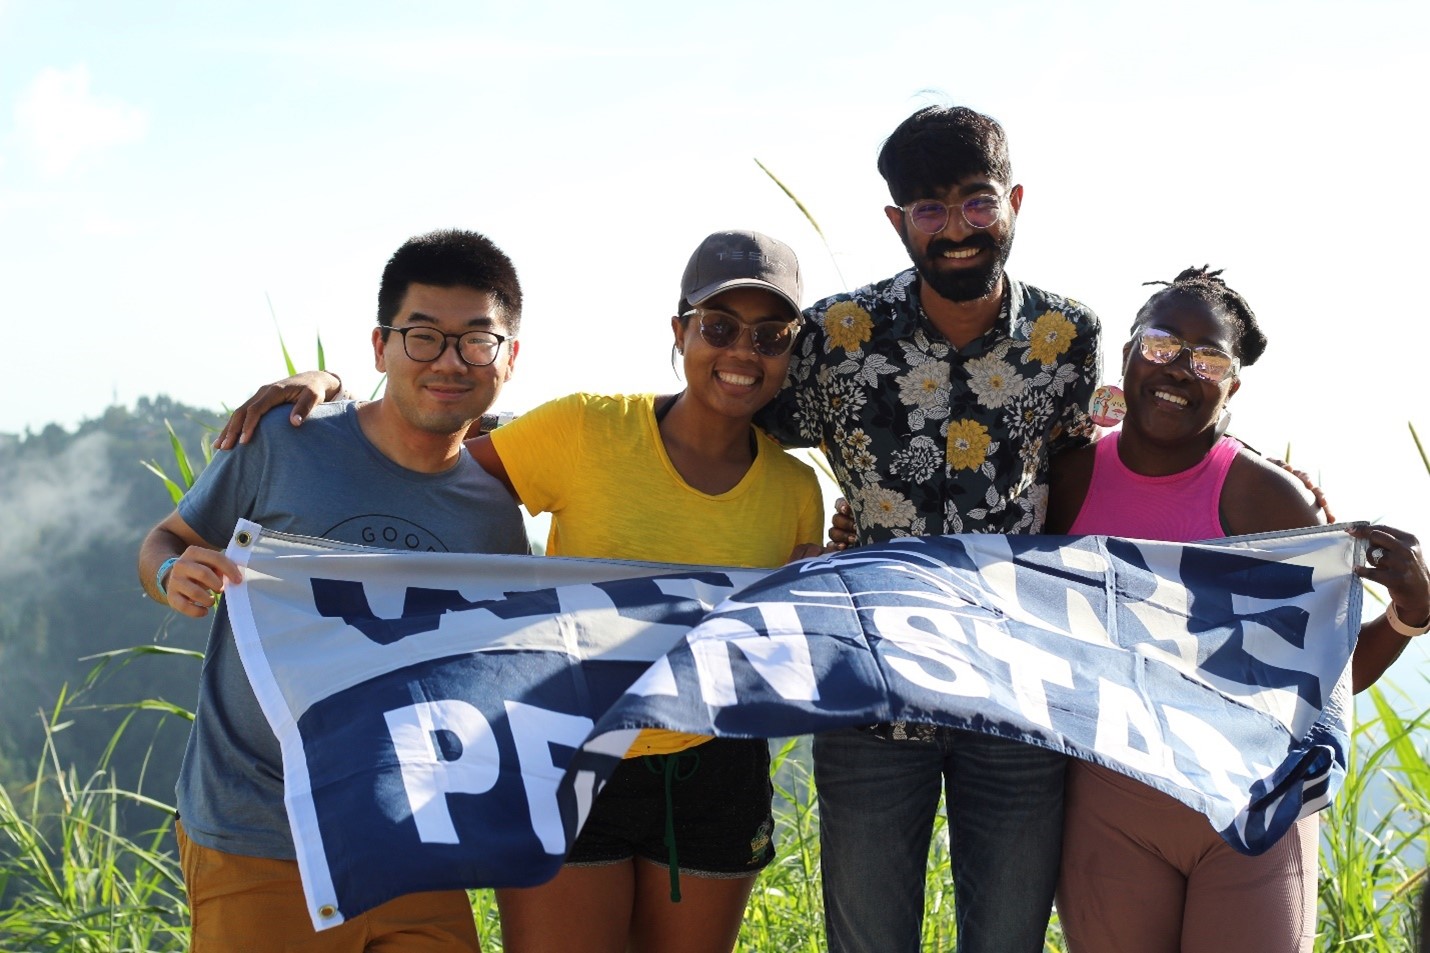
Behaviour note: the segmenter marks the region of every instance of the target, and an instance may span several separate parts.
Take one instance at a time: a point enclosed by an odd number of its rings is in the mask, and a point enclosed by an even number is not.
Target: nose
[[[459,355],[459,341],[448,337],[444,350],[439,355],[436,361],[432,362],[434,368],[447,373],[465,373],[472,368]]]
[[[976,231],[965,219],[961,207],[950,207],[947,212],[947,216],[944,226],[937,232],[930,236],[931,240],[949,233],[956,240],[961,240]]]
[[[1183,346],[1176,356],[1164,366],[1186,377],[1195,377],[1192,365],[1193,357],[1190,347]]]
[[[756,358],[760,356],[754,346],[754,328],[750,325],[742,324],[739,333],[729,347],[730,350],[742,353],[747,353]]]

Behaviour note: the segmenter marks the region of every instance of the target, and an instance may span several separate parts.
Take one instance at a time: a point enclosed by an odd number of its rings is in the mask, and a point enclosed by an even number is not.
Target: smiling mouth
[[[960,248],[946,250],[942,253],[941,258],[960,260],[971,258],[979,254],[982,249],[976,248]]]
[[[756,383],[757,378],[750,376],[723,371],[716,371],[716,378],[722,382],[738,386],[752,386]]]
[[[1188,401],[1184,398],[1170,393],[1163,390],[1154,391],[1154,397],[1181,407],[1188,406]]]
[[[449,400],[462,398],[471,392],[475,388],[450,385],[446,384],[442,385],[427,385],[425,389],[436,398]]]

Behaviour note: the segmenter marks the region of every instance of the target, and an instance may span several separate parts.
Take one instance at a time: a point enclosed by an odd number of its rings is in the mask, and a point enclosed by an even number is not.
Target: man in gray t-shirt
[[[262,419],[262,438],[217,456],[173,512],[147,535],[139,554],[139,575],[149,595],[184,615],[204,617],[228,582],[242,581],[237,567],[220,552],[240,517],[279,531],[390,548],[471,552],[526,553],[528,545],[520,513],[510,494],[475,462],[461,445],[468,428],[491,404],[513,369],[522,295],[512,263],[490,241],[472,232],[444,231],[410,239],[389,260],[379,291],[378,326],[372,336],[378,370],[388,375],[385,397],[374,402],[321,407],[299,434],[277,410]],[[192,950],[278,949],[302,942],[304,950],[339,950],[385,943],[407,950],[478,950],[478,941],[466,895],[459,890],[401,897],[320,934],[314,931],[304,901],[284,804],[281,753],[241,666],[226,612],[218,612],[210,635],[195,716],[177,788],[180,852],[192,916]]]

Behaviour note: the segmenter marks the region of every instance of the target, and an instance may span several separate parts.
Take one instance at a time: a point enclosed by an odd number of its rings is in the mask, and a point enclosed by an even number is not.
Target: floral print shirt
[[[918,274],[911,268],[887,280],[823,300],[809,308],[784,389],[757,417],[762,427],[787,446],[821,446],[853,511],[862,544],[877,543],[894,537],[982,532],[1029,533],[1041,531],[1046,512],[1050,454],[1086,443],[1093,430],[1086,409],[1100,376],[1099,319],[1079,303],[1009,279],[1000,316],[992,330],[957,350],[929,322],[918,300]]]
[[[1000,316],[993,328],[961,349],[954,349],[922,311],[916,270],[910,269],[886,280],[822,300],[808,309],[783,390],[756,418],[765,430],[786,446],[820,446],[853,510],[861,544],[879,543],[894,537],[967,533],[1033,533],[1041,531],[1046,514],[1050,455],[1086,443],[1094,431],[1086,410],[1101,373],[1099,318],[1082,304],[1009,279]],[[900,722],[869,727],[870,731],[889,740],[935,741],[936,725]]]

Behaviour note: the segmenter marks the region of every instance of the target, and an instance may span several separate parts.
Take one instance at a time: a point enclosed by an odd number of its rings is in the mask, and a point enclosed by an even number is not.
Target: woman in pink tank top
[[[1123,352],[1127,412],[1120,431],[1082,449],[1060,455],[1054,462],[1047,531],[1185,541],[1310,526],[1324,521],[1296,479],[1223,434],[1227,401],[1240,389],[1240,369],[1258,360],[1267,343],[1247,302],[1204,267],[1184,271],[1141,308]],[[1068,772],[1062,875],[1056,904],[1071,952],[1083,953],[1311,953],[1316,921],[1317,826],[1315,817],[1305,819],[1268,851],[1254,858],[1238,854],[1223,841],[1203,815],[1144,784],[1087,762],[1072,760]],[[1430,579],[1414,535],[1374,525],[1351,532],[1368,540],[1374,562],[1354,572],[1388,587],[1393,610],[1363,625],[1352,663],[1352,686],[1357,692],[1373,683],[1406,647],[1408,636],[1430,623]]]

